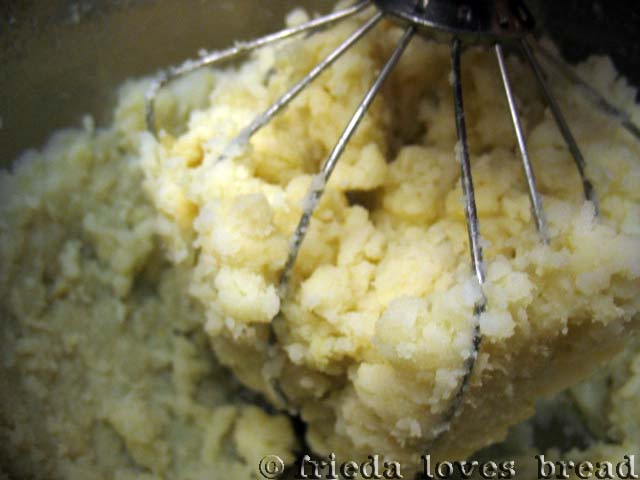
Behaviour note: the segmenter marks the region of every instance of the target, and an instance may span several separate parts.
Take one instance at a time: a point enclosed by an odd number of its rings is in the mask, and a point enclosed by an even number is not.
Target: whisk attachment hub
[[[492,41],[506,37],[518,37],[524,35],[532,30],[534,25],[533,18],[524,4],[519,0],[470,0],[466,1],[436,0],[373,0],[377,7],[385,13],[403,22],[412,24],[419,28],[420,32],[436,39],[440,37],[446,38],[452,34],[473,42]]]

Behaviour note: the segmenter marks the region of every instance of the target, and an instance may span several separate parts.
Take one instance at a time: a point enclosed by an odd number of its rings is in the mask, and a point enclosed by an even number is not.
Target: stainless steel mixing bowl
[[[114,100],[115,87],[128,77],[150,74],[158,69],[194,56],[200,48],[212,49],[227,46],[233,39],[248,38],[282,27],[285,13],[298,5],[320,12],[327,12],[334,2],[330,0],[46,0],[4,0],[0,5],[0,116],[2,123],[0,130],[0,163],[7,164],[24,148],[41,146],[51,131],[65,126],[78,125],[81,115],[88,113],[95,115],[98,123],[106,122]]]

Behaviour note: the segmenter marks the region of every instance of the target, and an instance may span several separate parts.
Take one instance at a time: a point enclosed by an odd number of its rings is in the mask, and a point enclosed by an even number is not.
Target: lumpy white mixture
[[[238,400],[238,386],[219,364],[228,367],[239,381],[281,407],[281,392],[308,425],[307,440],[313,451],[357,460],[378,452],[411,467],[434,438],[434,458],[460,459],[505,437],[508,427],[531,415],[536,397],[555,393],[585,377],[624,346],[640,319],[640,146],[626,132],[587,105],[578,90],[552,77],[552,84],[583,153],[600,201],[600,216],[583,200],[579,175],[527,66],[512,57],[507,61],[548,220],[551,242],[544,246],[534,228],[523,172],[495,60],[487,51],[470,49],[463,55],[463,82],[477,203],[486,260],[488,309],[479,319],[483,341],[469,389],[452,424],[442,424],[472,354],[473,306],[481,294],[471,272],[455,142],[448,47],[415,38],[340,160],[302,246],[284,303],[278,296],[278,281],[308,186],[402,32],[384,22],[324,74],[243,149],[218,162],[230,139],[353,30],[356,23],[347,23],[301,41],[263,50],[237,69],[205,70],[178,81],[162,92],[157,103],[158,124],[165,129],[156,140],[144,129],[144,93],[149,80],[135,81],[123,87],[112,126],[58,133],[41,152],[28,153],[0,182],[0,290],[2,350],[0,354],[0,440],[6,447],[0,458],[11,472],[34,472],[46,478],[186,478],[249,478],[262,454],[275,453],[291,462],[295,441],[289,421]],[[582,64],[580,73],[640,120],[632,91],[604,58]],[[617,436],[612,447],[638,443],[633,429]],[[305,14],[297,11],[289,21],[301,21]],[[585,403],[594,393],[576,393]],[[269,347],[272,329],[278,348]],[[635,378],[635,369],[619,378]]]

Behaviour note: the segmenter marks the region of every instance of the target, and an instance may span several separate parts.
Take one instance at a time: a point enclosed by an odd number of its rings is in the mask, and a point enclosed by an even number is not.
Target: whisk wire
[[[155,117],[155,99],[160,89],[176,78],[206,66],[217,64],[240,55],[301,33],[316,30],[339,21],[356,14],[371,4],[371,0],[360,0],[355,4],[327,15],[316,18],[304,23],[291,27],[245,42],[238,42],[233,46],[223,50],[214,51],[197,59],[189,60],[178,66],[174,66],[160,72],[155,80],[148,89],[146,95],[146,119],[147,129],[156,136]]]
[[[542,45],[536,42],[534,44],[536,49],[547,62],[568,81],[578,86],[585,95],[586,99],[591,102],[594,106],[607,115],[621,124],[636,140],[640,141],[640,126],[635,123],[628,113],[617,107],[610,102],[591,85]]]
[[[546,76],[542,67],[538,61],[525,37],[521,38],[521,47],[532,69],[554,118],[557,125],[573,157],[583,185],[584,196],[587,200],[592,202],[595,207],[596,213],[598,215],[598,204],[597,195],[593,186],[586,173],[586,162],[566,120],[559,105],[556,100],[546,80]]]
[[[303,78],[273,103],[263,112],[255,117],[250,124],[243,128],[240,132],[228,145],[218,159],[220,160],[227,157],[229,153],[247,145],[252,136],[268,123],[293,100],[323,72],[345,53],[349,49],[378,23],[383,16],[382,12],[377,12],[364,24],[355,31],[318,64]]]
[[[484,284],[483,254],[480,242],[480,233],[478,220],[468,144],[462,90],[460,61],[461,51],[461,46],[459,38],[454,38],[451,48],[452,68],[452,81],[455,115],[456,130],[458,139],[456,147],[456,153],[461,166],[461,180],[465,206],[465,214],[467,221],[472,268],[480,285]]]
[[[318,174],[313,177],[312,182],[303,202],[303,211],[298,224],[290,240],[288,257],[280,279],[280,297],[284,298],[287,292],[290,276],[302,243],[308,230],[310,221],[324,191],[337,162],[346,148],[350,140],[386,79],[393,70],[404,52],[415,32],[416,28],[412,25],[407,28],[401,38],[390,57],[382,68],[374,82],[366,93]]]
[[[436,437],[430,441],[432,445],[437,441],[441,434],[448,430],[450,423],[460,412],[460,407],[473,372],[482,340],[482,335],[480,330],[479,317],[486,309],[487,303],[483,288],[485,276],[479,224],[478,220],[468,144],[462,91],[461,72],[461,43],[458,37],[454,37],[451,45],[452,81],[456,129],[458,140],[456,147],[456,154],[461,167],[461,181],[465,205],[465,211],[471,256],[472,269],[476,276],[480,288],[481,296],[474,308],[474,324],[472,334],[472,351],[465,361],[464,365],[465,371],[452,402],[445,414],[443,423]]]
[[[494,45],[495,54],[497,58],[505,92],[509,107],[513,125],[521,155],[522,162],[527,182],[532,212],[535,219],[537,229],[544,243],[548,243],[549,240],[541,197],[537,188],[536,180],[535,176],[528,152],[524,135],[513,93],[509,76],[503,54],[502,46],[499,42]]]

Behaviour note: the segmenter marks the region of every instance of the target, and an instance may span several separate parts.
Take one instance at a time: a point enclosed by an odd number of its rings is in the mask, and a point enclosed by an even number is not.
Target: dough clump
[[[203,480],[256,478],[260,458],[275,451],[287,462],[293,461],[297,443],[290,420],[284,415],[273,415],[242,397],[243,389],[213,356],[202,328],[202,307],[186,293],[191,279],[190,269],[167,262],[158,232],[156,211],[141,187],[143,177],[134,140],[138,131],[119,130],[128,117],[121,117],[114,127],[95,130],[87,120],[85,129],[57,132],[41,152],[29,151],[17,162],[12,173],[0,172],[0,429],[0,479],[4,471],[11,479],[118,480],[180,479]]]
[[[553,77],[551,83],[587,161],[587,173],[598,193],[600,214],[584,199],[578,172],[527,65],[513,56],[507,60],[545,208],[551,241],[545,246],[535,230],[516,142],[494,57],[487,50],[471,49],[463,56],[463,83],[478,209],[485,254],[487,311],[478,319],[483,339],[468,392],[452,424],[444,422],[465,372],[465,361],[472,355],[473,309],[481,293],[470,272],[466,228],[455,145],[448,46],[415,38],[336,166],[297,259],[286,298],[278,296],[278,280],[286,259],[289,239],[298,222],[306,192],[357,105],[401,35],[400,29],[386,23],[359,43],[299,96],[282,114],[257,133],[246,148],[227,149],[236,134],[352,31],[357,24],[349,22],[310,38],[263,51],[237,69],[211,73],[213,86],[208,106],[192,114],[183,133],[164,134],[158,142],[148,134],[142,141],[145,186],[161,214],[168,253],[176,264],[196,258],[189,291],[204,307],[204,328],[219,359],[245,384],[280,406],[283,395],[308,425],[308,442],[316,452],[360,460],[375,452],[410,465],[435,438],[431,454],[446,459],[464,458],[477,449],[503,439],[509,426],[531,415],[536,397],[553,394],[578,381],[623,347],[629,332],[637,327],[640,308],[640,148],[630,135],[587,105],[580,91]],[[599,58],[580,66],[582,74],[639,118],[631,89],[618,78],[608,60]]]

